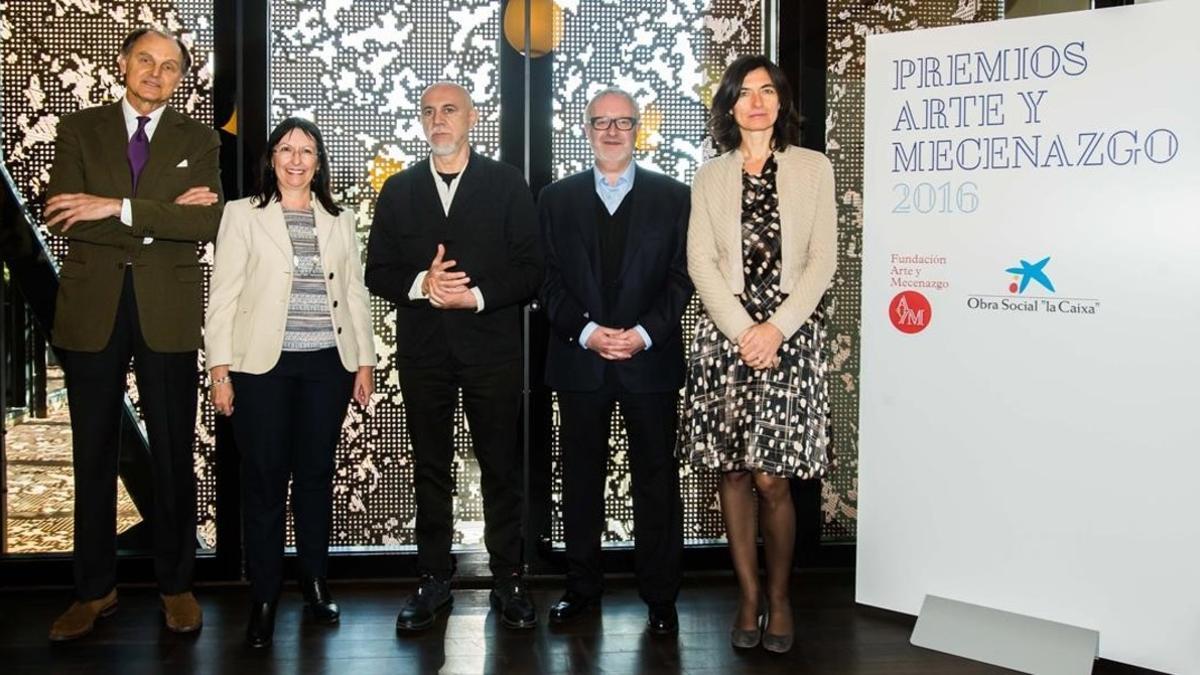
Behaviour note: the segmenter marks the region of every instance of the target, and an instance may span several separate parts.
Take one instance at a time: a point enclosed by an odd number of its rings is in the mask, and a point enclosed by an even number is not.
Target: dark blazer
[[[631,192],[626,197],[632,210],[620,275],[618,302],[606,312],[603,306],[594,173],[591,169],[562,179],[544,188],[539,198],[539,212],[547,270],[540,294],[552,328],[547,354],[545,383],[559,391],[595,391],[603,385],[606,364],[612,366],[623,387],[634,393],[673,392],[683,385],[684,368],[680,320],[694,289],[687,275],[685,238],[690,209],[689,190],[685,185],[666,176],[637,167]],[[590,320],[611,327],[630,328],[640,323],[652,339],[652,347],[626,361],[610,362],[578,344],[578,336]]]
[[[542,277],[542,262],[536,227],[536,216],[529,188],[517,169],[472,152],[447,216],[442,207],[427,158],[388,178],[379,194],[367,249],[365,281],[370,292],[396,304],[396,355],[412,363],[437,364],[450,355],[464,364],[483,364],[521,358],[520,305],[534,296]],[[439,243],[445,244],[447,260],[455,260],[484,297],[484,311],[436,309],[426,300],[411,301],[407,295],[418,273],[427,270]]]
[[[62,262],[53,331],[53,345],[75,351],[98,352],[106,346],[111,336],[127,262],[131,263],[141,329],[149,349],[160,352],[185,352],[201,347],[203,271],[199,261],[197,243],[215,240],[223,206],[221,201],[208,207],[174,205],[173,200],[190,187],[205,185],[221,196],[219,173],[219,138],[216,131],[169,108],[165,109],[151,140],[150,156],[142,172],[136,196],[132,192],[132,180],[127,158],[127,134],[120,102],[68,114],[60,120],[47,195],[83,193],[112,198],[131,198],[132,228],[116,218],[76,223],[64,235],[69,241],[68,253]],[[152,244],[143,245],[143,237],[154,237]]]

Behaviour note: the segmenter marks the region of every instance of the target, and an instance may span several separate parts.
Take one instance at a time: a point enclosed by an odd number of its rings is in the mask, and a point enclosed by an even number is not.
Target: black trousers
[[[470,366],[450,358],[438,365],[398,364],[399,381],[405,406],[406,423],[415,456],[414,479],[417,505],[416,528],[419,570],[446,579],[452,575],[454,566],[450,552],[454,527],[452,505],[454,486],[452,474],[454,414],[460,389],[474,451],[480,467],[485,528],[484,537],[493,575],[498,578],[521,571],[522,553],[521,511],[523,502],[522,459],[517,445],[521,395],[521,360]]]
[[[568,566],[567,589],[592,598],[602,593],[601,539],[604,529],[604,499],[609,451],[609,432],[614,403],[619,403],[628,438],[635,527],[635,570],[642,599],[651,605],[675,603],[681,579],[682,525],[678,462],[674,453],[677,416],[677,393],[629,393],[611,375],[600,390],[593,392],[558,392],[563,471],[563,520]]]
[[[282,352],[276,365],[265,374],[232,373],[234,396],[233,432],[241,458],[244,544],[247,574],[254,602],[271,602],[278,597],[281,586],[288,484],[290,478],[297,553],[302,576],[326,577],[332,506],[332,479],[335,467],[335,451],[356,375],[345,370],[335,347],[313,352]]]
[[[116,550],[116,485],[118,473],[119,440],[127,373],[132,359],[149,444],[154,490],[152,513],[142,515],[152,523],[156,579],[162,594],[183,593],[191,588],[196,543],[195,484],[193,453],[198,381],[197,351],[161,353],[147,347],[141,330],[131,272],[127,270],[110,341],[99,353],[61,350],[67,386],[72,434],[75,496],[74,533],[74,583],[79,601],[101,598],[115,586]]]

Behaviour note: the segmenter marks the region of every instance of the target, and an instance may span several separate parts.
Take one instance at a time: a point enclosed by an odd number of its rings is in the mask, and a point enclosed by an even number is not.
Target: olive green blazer
[[[174,199],[191,187],[203,185],[221,195],[219,172],[220,141],[216,131],[167,107],[151,139],[150,156],[142,172],[136,196],[132,192],[132,180],[126,154],[128,136],[119,102],[79,111],[62,118],[58,124],[55,154],[47,194],[82,193],[113,198],[130,198],[133,226],[126,226],[116,217],[76,223],[64,235],[58,225],[50,231],[67,237],[70,247],[61,265],[52,340],[55,347],[95,353],[109,344],[127,265],[131,268],[141,330],[148,348],[162,352],[184,352],[200,348],[203,313],[203,275],[197,244],[215,240],[224,200],[207,207],[174,205]],[[153,243],[143,244],[143,237],[153,237]]]

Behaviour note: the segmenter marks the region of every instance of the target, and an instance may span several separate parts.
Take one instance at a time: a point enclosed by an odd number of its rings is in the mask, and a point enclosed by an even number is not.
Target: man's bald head
[[[474,106],[469,93],[466,88],[454,82],[448,81],[440,81],[429,85],[422,92],[420,99],[422,110],[427,100],[432,94],[446,92],[444,93],[455,95],[460,99],[459,103],[465,110],[474,110]]]

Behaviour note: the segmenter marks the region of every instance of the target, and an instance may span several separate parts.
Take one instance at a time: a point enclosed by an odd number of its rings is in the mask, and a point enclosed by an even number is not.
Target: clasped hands
[[[458,263],[453,260],[445,260],[445,246],[439,243],[434,257],[421,284],[421,290],[433,306],[442,309],[477,309],[476,295],[470,291],[470,278],[465,272],[451,271]]]
[[[755,325],[741,333],[737,340],[737,347],[741,360],[748,366],[756,370],[778,367],[780,361],[779,350],[783,341],[783,336],[780,330],[767,321]]]
[[[63,234],[79,222],[100,220],[111,217],[119,218],[121,214],[122,199],[105,197],[82,193],[65,193],[52,196],[46,201],[44,215],[48,219],[46,223],[47,228],[60,224]],[[173,200],[176,205],[197,206],[208,206],[218,201],[218,195],[206,186],[195,186],[185,191]]]
[[[586,345],[588,349],[595,352],[605,359],[614,361],[625,360],[630,358],[645,348],[645,343],[638,331],[632,328],[622,329],[603,326],[599,326],[592,332],[587,341]]]

